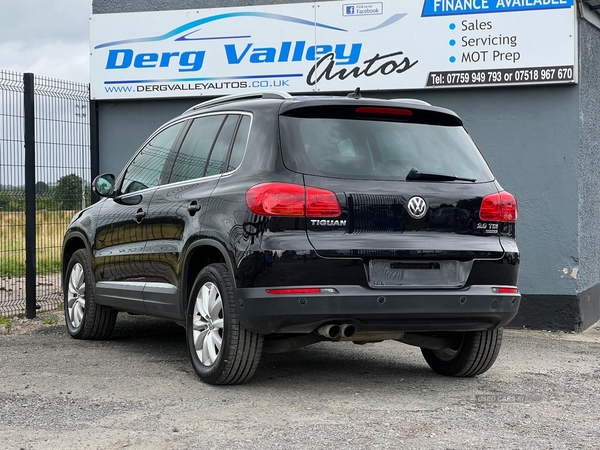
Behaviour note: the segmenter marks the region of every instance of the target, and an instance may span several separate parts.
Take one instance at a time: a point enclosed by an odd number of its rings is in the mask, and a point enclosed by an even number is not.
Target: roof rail
[[[234,94],[216,98],[199,103],[185,111],[184,114],[188,112],[200,109],[206,107],[237,100],[257,98],[272,99],[289,99],[294,98],[289,93],[282,91],[265,91],[257,92],[253,92],[238,94]]]
[[[389,100],[402,102],[428,106],[433,106],[429,103],[419,99],[407,98],[395,98]]]

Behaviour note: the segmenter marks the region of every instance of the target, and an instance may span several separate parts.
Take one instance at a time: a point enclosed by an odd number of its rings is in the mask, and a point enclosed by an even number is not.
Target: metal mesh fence
[[[8,312],[19,312],[17,306],[21,302],[24,309],[25,303],[25,286],[21,279],[24,274],[25,230],[24,150],[23,103],[23,75],[11,72],[0,71],[0,316]]]
[[[60,273],[62,238],[70,220],[75,212],[90,204],[90,170],[89,85],[35,76],[33,90],[35,110],[35,167],[36,275],[35,284],[37,308],[43,310],[57,308],[62,301]],[[25,192],[24,121],[23,98],[24,92],[23,75],[0,70],[0,313],[0,317],[25,313],[25,260],[26,238]]]

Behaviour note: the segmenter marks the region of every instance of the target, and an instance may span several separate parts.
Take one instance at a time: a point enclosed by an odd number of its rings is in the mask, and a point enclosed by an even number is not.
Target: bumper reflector
[[[515,294],[519,293],[518,288],[502,287],[501,287],[493,287],[492,290],[494,293],[509,294]]]
[[[271,295],[295,295],[316,294],[327,293],[334,294],[339,292],[335,289],[331,288],[285,288],[283,289],[267,289],[266,292]]]

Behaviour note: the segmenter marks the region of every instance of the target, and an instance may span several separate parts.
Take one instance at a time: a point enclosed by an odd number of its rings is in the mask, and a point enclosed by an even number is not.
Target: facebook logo
[[[349,4],[343,5],[342,12],[343,16],[354,16],[375,15],[379,15],[383,14],[383,2],[374,2],[372,3],[361,3]],[[543,0],[546,1],[551,1],[549,0]]]

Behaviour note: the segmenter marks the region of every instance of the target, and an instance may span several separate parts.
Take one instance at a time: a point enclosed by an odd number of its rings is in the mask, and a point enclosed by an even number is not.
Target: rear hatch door
[[[499,191],[488,167],[463,127],[459,118],[445,110],[407,105],[355,102],[336,105],[321,105],[289,110],[280,117],[283,158],[286,168],[303,174],[305,185],[334,192],[343,212],[337,217],[307,217],[307,235],[316,252],[324,258],[360,258],[368,268],[369,284],[374,287],[464,286],[474,259],[500,259],[504,253],[498,235],[499,223],[480,221],[479,211],[484,197]]]

